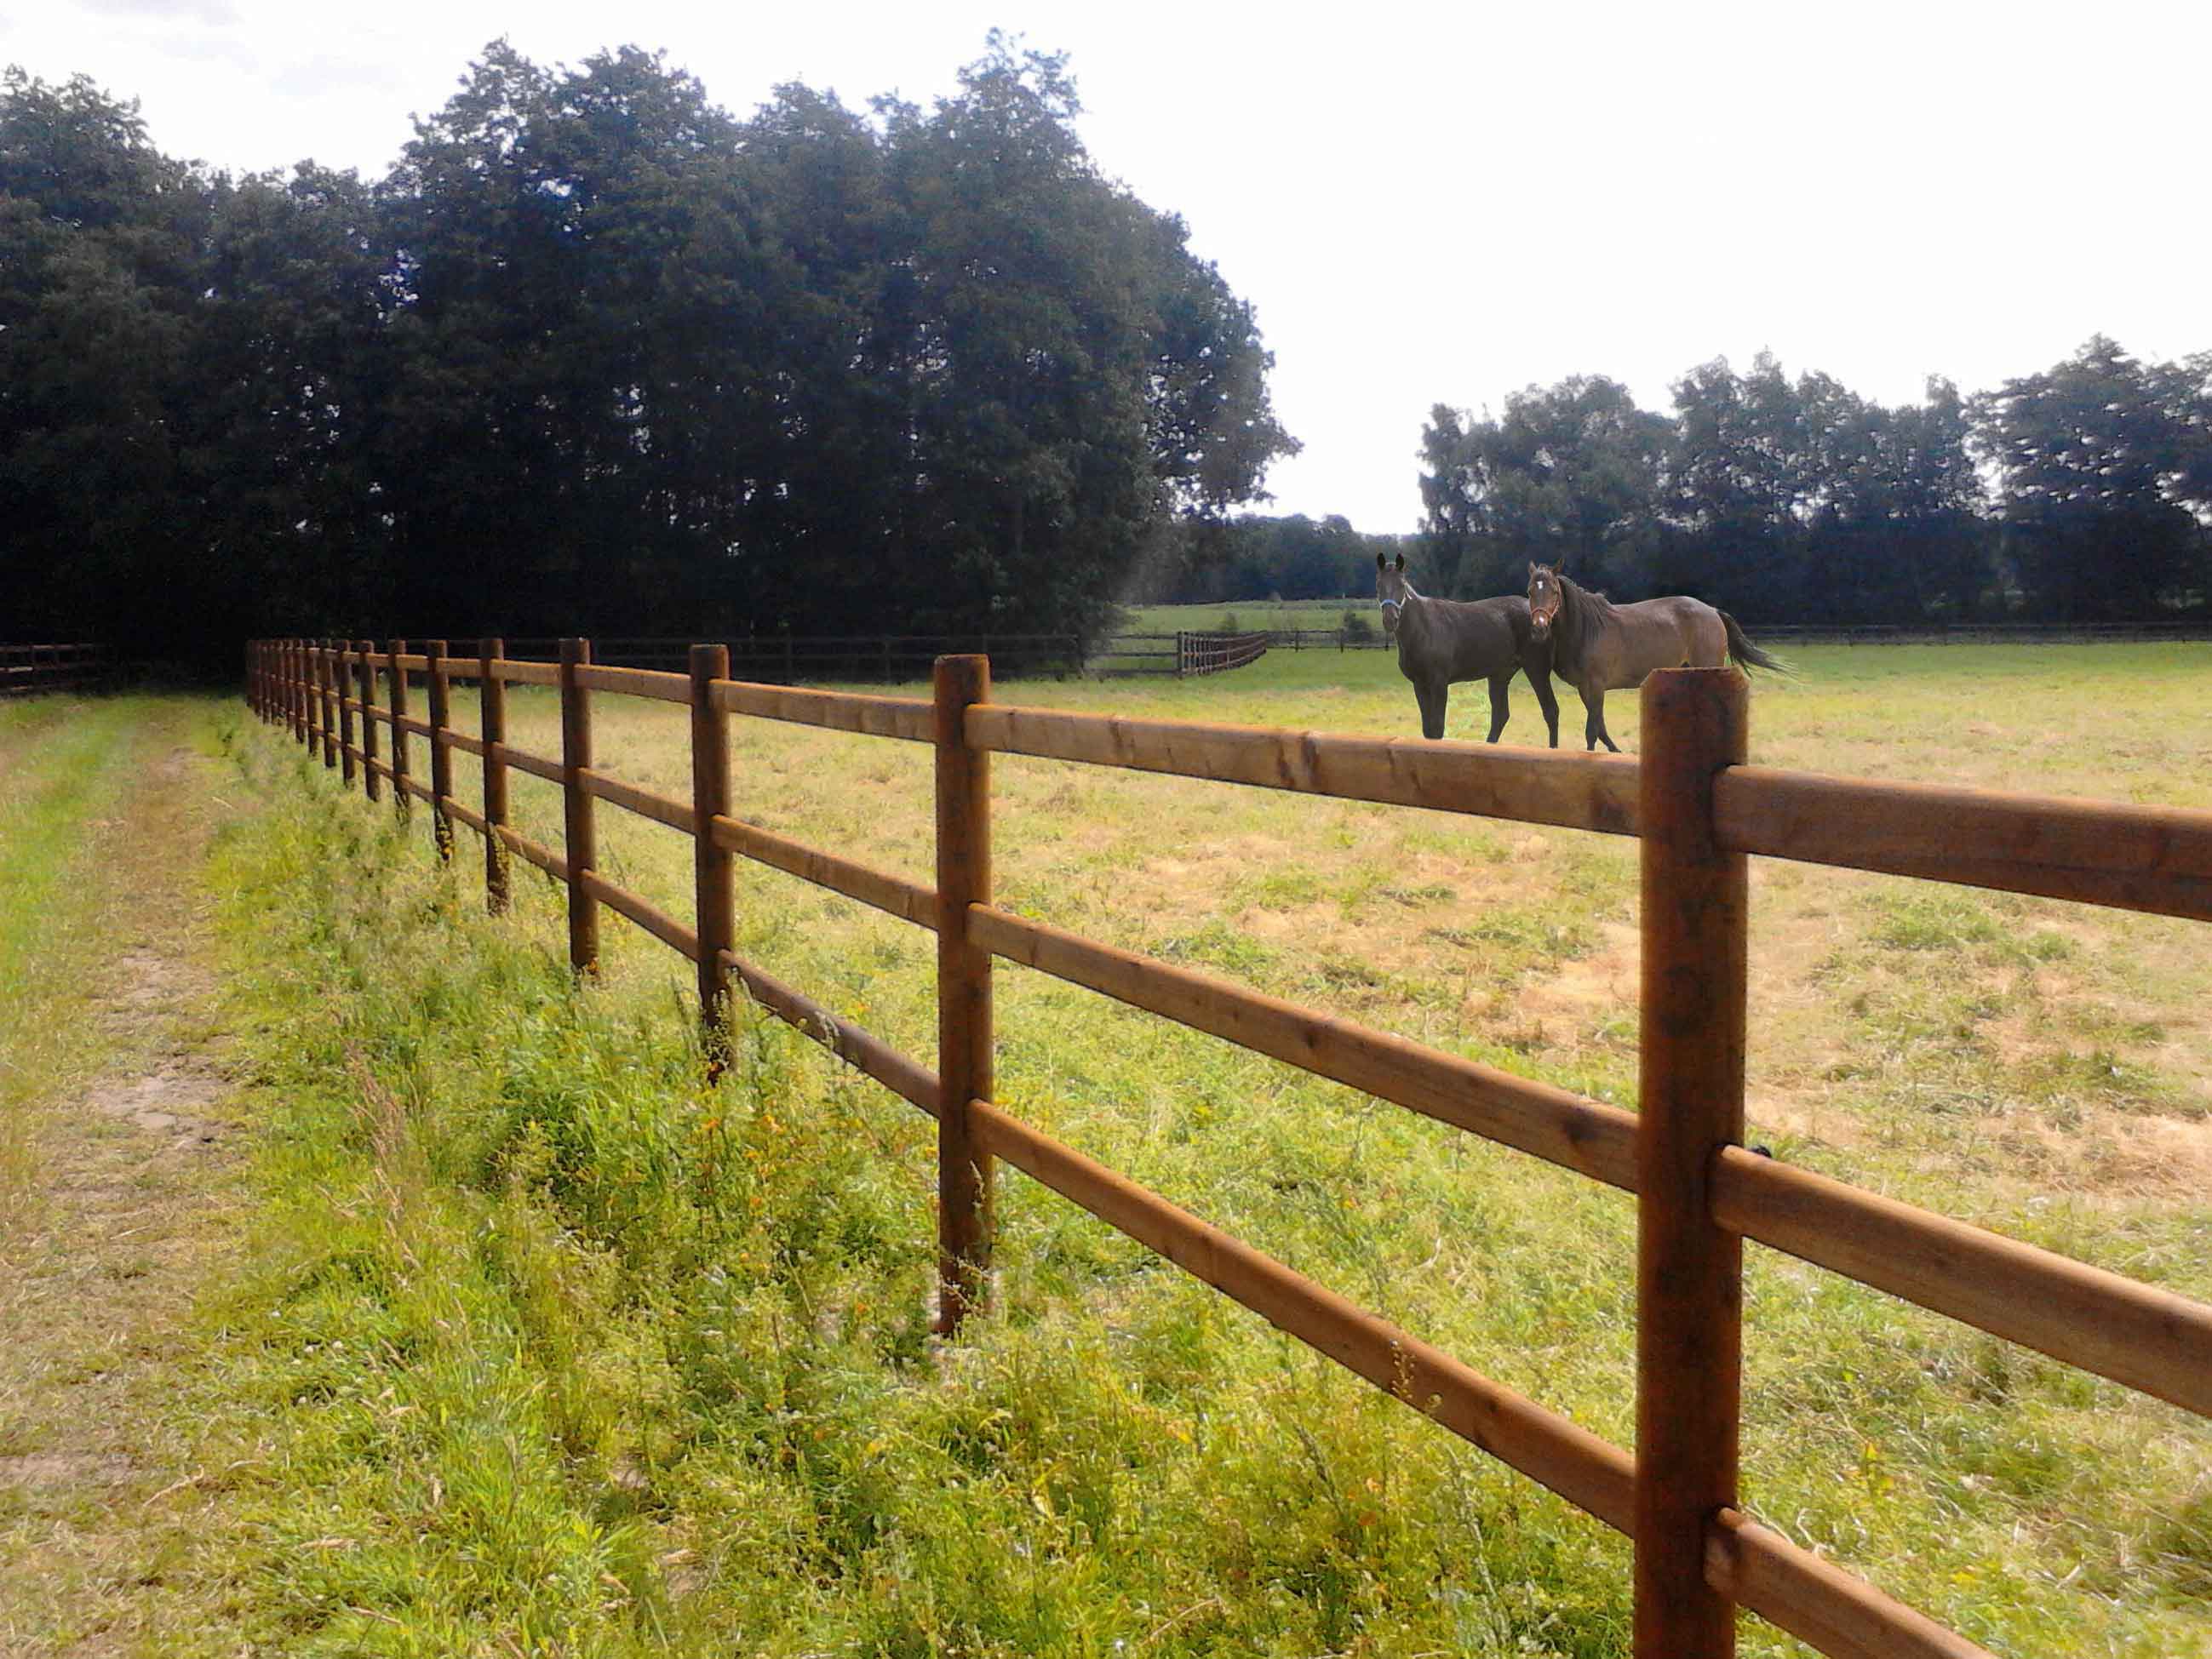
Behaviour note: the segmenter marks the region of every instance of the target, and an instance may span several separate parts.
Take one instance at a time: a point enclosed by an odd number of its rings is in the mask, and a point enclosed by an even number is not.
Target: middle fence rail
[[[1001,1158],[1632,1539],[1638,1659],[1713,1659],[1734,1652],[1735,1607],[1747,1607],[1832,1656],[1965,1657],[1984,1650],[1743,1515],[1737,1498],[1741,1243],[1750,1238],[2207,1417],[2212,1417],[2212,1307],[1749,1152],[1742,1144],[1749,855],[1784,858],[2212,921],[2212,812],[1831,778],[1747,764],[1744,681],[1734,669],[1662,671],[1645,682],[1640,758],[1108,716],[996,702],[983,657],[939,659],[931,700],[831,692],[730,679],[720,647],[696,648],[684,673],[596,665],[586,641],[562,641],[557,661],[510,659],[494,638],[457,657],[441,641],[264,641],[248,652],[251,706],[403,815],[424,801],[442,858],[459,823],[485,840],[487,905],[505,908],[510,856],[537,865],[568,888],[571,963],[596,972],[599,908],[612,909],[696,963],[710,1065],[737,982],[752,1000],[939,1121],[939,1328],[951,1332],[988,1297],[994,1163]],[[1631,1112],[1018,915],[991,902],[991,754],[1011,753],[1637,836],[1642,839],[1642,1110]],[[1015,961],[1632,1193],[1638,1201],[1637,1451],[1632,1455],[1012,1116],[992,1099],[992,962]],[[728,795],[729,716],[809,724],[934,748],[938,871],[933,889],[746,823]],[[937,933],[940,1075],[736,953],[729,854],[764,863]],[[603,694],[684,704],[693,718],[694,790],[687,801],[624,783],[603,769],[592,746],[592,702]],[[694,919],[687,924],[599,874],[593,812],[602,801],[690,834],[697,845]],[[559,852],[520,835],[507,820],[509,769],[562,786],[567,844]],[[505,741],[507,685],[557,688],[564,752],[556,759]],[[481,811],[452,796],[453,749],[483,760]],[[480,732],[452,727],[448,690],[460,678],[482,685]],[[430,744],[429,783],[410,770],[409,738]],[[408,685],[421,678],[429,718],[409,714]]]

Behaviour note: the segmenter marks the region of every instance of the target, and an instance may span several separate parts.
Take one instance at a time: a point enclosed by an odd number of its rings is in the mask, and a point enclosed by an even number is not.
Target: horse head
[[[1377,598],[1382,614],[1385,640],[1395,639],[1403,606],[1412,592],[1404,574],[1406,560],[1402,553],[1398,554],[1394,566],[1384,554],[1377,553],[1376,557],[1378,574],[1376,587]]]
[[[1551,566],[1531,562],[1527,597],[1528,601],[1532,636],[1539,641],[1547,639],[1564,599],[1564,591],[1559,575]]]

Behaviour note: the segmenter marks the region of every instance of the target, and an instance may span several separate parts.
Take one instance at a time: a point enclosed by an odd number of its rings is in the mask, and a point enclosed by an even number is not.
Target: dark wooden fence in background
[[[960,653],[988,653],[1005,678],[1077,677],[1085,670],[1082,641],[1074,634],[1028,635],[984,632],[962,635],[757,635],[720,641],[729,653],[732,675],[757,683],[796,684],[841,681],[911,682],[927,678],[937,657]],[[694,641],[660,638],[595,639],[593,660],[603,665],[685,672]],[[559,641],[548,638],[510,641],[518,656],[555,658]]]
[[[28,643],[0,646],[0,698],[82,689],[104,682],[113,675],[116,669],[112,650],[106,645],[89,643]]]
[[[1243,666],[1264,655],[1275,636],[1265,632],[1221,634],[1183,630],[1170,634],[1126,634],[1111,636],[1091,656],[1090,672],[1100,678],[1147,675],[1171,675],[1178,678],[1198,677]]]
[[[571,963],[595,970],[600,908],[612,908],[697,964],[702,1020],[720,1030],[733,979],[759,1004],[939,1120],[940,1328],[949,1330],[988,1293],[995,1161],[1004,1159],[1632,1539],[1638,1659],[1714,1659],[1731,1652],[1739,1605],[1833,1656],[1966,1657],[1984,1650],[1746,1516],[1737,1506],[1741,1244],[1750,1238],[2185,1408],[2212,1417],[2212,1307],[1749,1152],[1742,1146],[1749,854],[1784,858],[2212,921],[2212,812],[1840,779],[1747,763],[1744,681],[1734,670],[1664,670],[1644,687],[1641,757],[1609,757],[1115,717],[999,702],[981,658],[940,660],[932,700],[839,694],[731,680],[724,646],[696,647],[684,675],[596,665],[588,641],[562,641],[557,661],[512,659],[495,639],[457,659],[441,643],[260,641],[250,654],[251,705],[403,814],[422,799],[446,858],[458,823],[485,837],[487,902],[504,908],[509,854],[567,884]],[[1007,752],[1642,837],[1641,1110],[1635,1114],[1018,915],[992,904],[990,755]],[[1637,1449],[1633,1456],[1008,1115],[992,1100],[992,961],[1017,961],[1632,1193],[1638,1203]],[[726,723],[732,714],[807,724],[934,746],[939,857],[931,889],[749,823],[731,798]],[[940,1070],[935,1073],[734,953],[731,860],[763,862],[938,933]],[[604,694],[685,706],[694,729],[694,793],[685,801],[618,781],[593,752],[592,706]],[[692,835],[697,849],[695,920],[690,926],[599,874],[594,811],[603,801]],[[560,852],[520,836],[506,820],[510,769],[562,788],[566,842]],[[542,757],[506,743],[506,686],[557,688],[563,753]],[[453,727],[447,689],[457,678],[482,684],[480,732]],[[453,750],[483,757],[482,811],[452,794]],[[410,737],[430,744],[430,781],[411,770]],[[428,718],[409,713],[410,681],[426,685]]]

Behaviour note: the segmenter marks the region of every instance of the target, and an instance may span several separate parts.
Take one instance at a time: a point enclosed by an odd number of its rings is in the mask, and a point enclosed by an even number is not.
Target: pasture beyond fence
[[[106,678],[113,671],[113,655],[108,646],[93,643],[28,643],[0,646],[0,698],[80,689]]]
[[[1752,1152],[1743,1146],[1749,855],[1776,857],[2212,921],[2212,812],[1843,779],[1747,764],[1745,684],[1735,670],[1662,670],[1644,686],[1641,757],[1595,756],[1098,715],[997,702],[982,657],[940,659],[932,700],[823,692],[732,680],[724,647],[695,647],[685,675],[595,665],[588,641],[562,641],[558,662],[509,659],[497,639],[456,659],[440,643],[290,641],[250,647],[248,700],[374,799],[428,803],[439,854],[452,859],[455,823],[484,837],[487,903],[505,909],[511,854],[566,884],[571,964],[596,972],[600,908],[614,909],[693,962],[710,1057],[721,1050],[732,978],[759,1004],[938,1120],[939,1329],[950,1332],[988,1296],[994,1164],[1003,1158],[1376,1386],[1632,1537],[1638,1659],[1711,1659],[1733,1652],[1739,1605],[1831,1655],[1965,1656],[1984,1650],[1746,1516],[1737,1507],[1742,1241],[1750,1238],[2197,1413],[2212,1417],[2212,1307]],[[990,755],[1006,752],[1641,837],[1641,1109],[1632,1113],[1019,916],[992,903]],[[1016,961],[1634,1194],[1638,1207],[1636,1450],[1620,1449],[1022,1122],[994,1103],[993,960]],[[735,811],[727,741],[733,714],[934,746],[937,880],[928,888],[760,829]],[[939,1070],[935,1073],[733,952],[735,856],[757,860],[937,933]],[[594,695],[650,698],[690,709],[694,788],[688,802],[618,781],[593,751]],[[691,835],[696,850],[696,920],[686,924],[599,874],[594,813],[602,800]],[[506,743],[507,684],[558,688],[562,755],[536,756]],[[510,768],[562,788],[566,846],[559,852],[519,835],[507,821]],[[453,796],[453,751],[483,759],[482,811]],[[448,690],[456,679],[481,685],[480,731],[453,728]],[[430,781],[413,775],[410,738],[428,741]],[[427,720],[409,712],[415,677],[427,690]]]
[[[1247,665],[1266,653],[1277,637],[1267,632],[1230,634],[1182,631],[1169,634],[1119,635],[1108,638],[1091,658],[1091,672],[1101,677],[1170,674],[1178,678],[1195,678]]]

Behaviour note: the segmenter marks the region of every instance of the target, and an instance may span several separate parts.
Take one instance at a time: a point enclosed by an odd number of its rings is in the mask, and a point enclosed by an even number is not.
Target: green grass
[[[999,1314],[951,1349],[929,1339],[930,1125],[777,1026],[749,1026],[737,1072],[714,1091],[699,1084],[681,963],[611,916],[604,985],[578,996],[565,983],[556,894],[532,875],[513,920],[483,920],[472,858],[448,874],[320,768],[256,726],[236,746],[262,816],[233,835],[216,872],[270,1130],[264,1268],[213,1311],[222,1358],[202,1404],[213,1437],[259,1449],[231,1495],[245,1540],[235,1571],[303,1652],[1623,1653],[1627,1553],[1619,1540],[1016,1175],[1003,1182]],[[2203,1298],[2212,1294],[2203,1120],[2212,973],[2201,927],[1781,864],[1754,874],[1752,1118],[1781,1154]],[[999,893],[1021,910],[1626,1104],[1634,1097],[1633,845],[1558,832],[1002,757],[994,769]],[[2206,1425],[1782,1257],[1751,1256],[1744,1491],[1761,1515],[1998,1651],[2162,1655],[2207,1650]],[[1000,1098],[1010,1109],[1620,1443],[1631,1438],[1633,1215],[1618,1195],[1039,976],[1000,970]],[[1801,649],[1798,678],[1754,694],[1753,758],[1826,770],[2212,805],[2212,675],[2191,647]],[[773,828],[928,880],[929,757],[921,747],[742,722],[735,750],[740,812]],[[934,1057],[927,938],[792,879],[744,872],[740,949],[928,1062]],[[1412,732],[1413,700],[1387,656],[1305,653],[1187,685],[1015,685],[1008,699],[1316,728]],[[611,770],[675,794],[689,788],[681,711],[602,699],[598,744]],[[604,858],[615,878],[686,915],[690,854],[679,836],[603,807]],[[550,699],[516,690],[516,741],[557,753]],[[525,827],[558,843],[556,794],[515,778]],[[1611,726],[1633,748],[1634,699],[1614,698]],[[1754,1622],[1748,1652],[1796,1650]]]
[[[36,1197],[40,1175],[37,1121],[87,1072],[105,1047],[99,1029],[87,1018],[88,980],[100,964],[97,890],[85,880],[88,865],[101,855],[106,817],[143,758],[134,738],[148,712],[142,701],[46,697],[0,702],[0,1231]]]
[[[1340,627],[1347,610],[1362,617],[1379,639],[1382,624],[1372,589],[1350,598],[1312,600],[1246,600],[1212,605],[1170,605],[1126,607],[1121,631],[1139,634],[1183,631],[1334,630]]]

